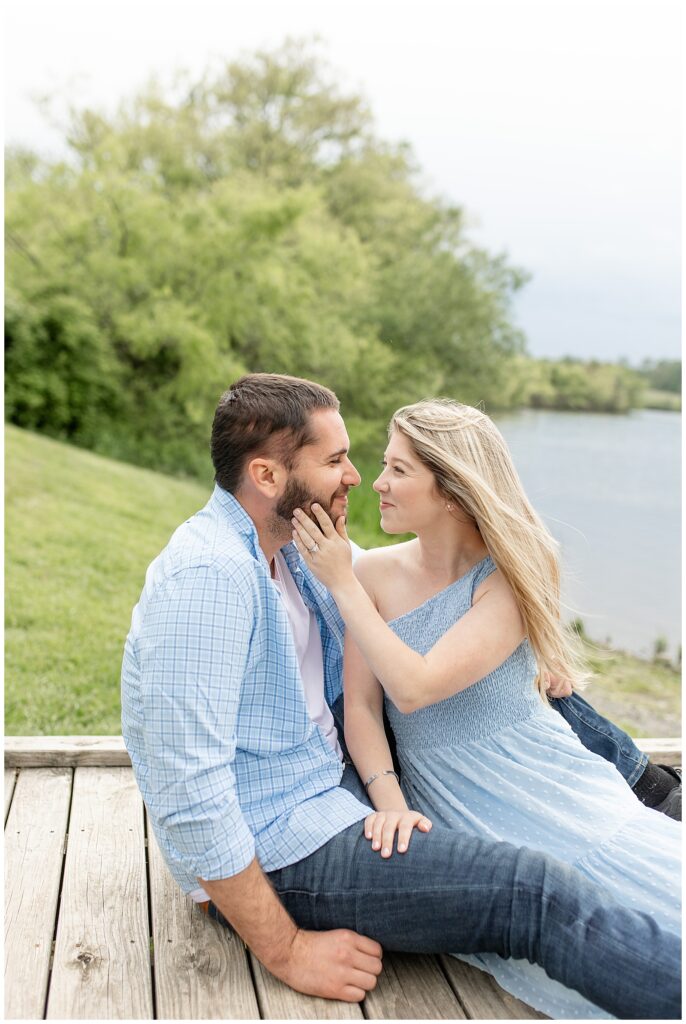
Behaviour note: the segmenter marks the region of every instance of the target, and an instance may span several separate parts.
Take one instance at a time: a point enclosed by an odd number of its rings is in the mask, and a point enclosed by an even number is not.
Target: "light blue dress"
[[[648,912],[668,931],[680,932],[680,823],[642,805],[613,765],[586,749],[562,717],[542,701],[534,684],[537,669],[527,640],[500,666],[477,683],[439,703],[402,715],[387,697],[385,706],[395,735],[404,795],[410,807],[423,811],[437,826],[461,828],[474,835],[543,851],[572,866],[611,892],[625,906]],[[492,953],[459,957],[492,974],[504,988],[552,1018],[605,1018],[611,1016],[544,973],[543,969],[524,960],[506,960]],[[409,647],[424,655],[471,606],[474,589],[497,568],[488,556],[465,575],[418,607],[388,624]]]

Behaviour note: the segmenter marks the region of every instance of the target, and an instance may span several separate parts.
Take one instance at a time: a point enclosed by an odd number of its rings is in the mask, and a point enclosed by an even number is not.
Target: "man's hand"
[[[548,696],[552,698],[561,698],[570,696],[573,691],[571,683],[567,680],[547,672],[544,676],[544,680]]]
[[[300,929],[289,915],[263,873],[255,858],[241,873],[221,880],[198,880],[223,915],[269,971],[297,991],[326,998],[357,1002],[364,998],[366,992],[374,988],[381,969],[382,948],[377,942],[346,929],[317,932]]]
[[[317,932],[298,929],[285,960],[265,964],[270,971],[295,990],[311,995],[351,1002],[359,1002],[375,987],[382,968],[382,947],[373,940],[346,929]]]

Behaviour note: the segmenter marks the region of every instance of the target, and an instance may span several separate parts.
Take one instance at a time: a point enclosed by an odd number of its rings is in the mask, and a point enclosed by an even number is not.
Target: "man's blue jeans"
[[[572,728],[586,748],[599,755],[614,764],[630,786],[634,786],[643,773],[648,763],[648,756],[641,752],[631,738],[627,734],[601,715],[577,693],[573,693],[570,697],[550,700],[551,706],[557,710]]]
[[[300,927],[316,930],[349,928],[379,941],[384,949],[422,953],[451,952],[492,952],[541,964],[550,976],[581,992],[586,998],[621,1018],[680,1018],[680,940],[661,930],[649,916],[623,908],[599,887],[574,870],[545,855],[524,848],[478,839],[459,831],[434,828],[426,835],[414,831],[408,852],[383,860],[363,835],[363,822],[353,825],[302,861],[270,873],[269,878],[289,912]],[[353,766],[347,764],[341,784],[365,800],[364,792]],[[214,905],[210,904],[211,917],[228,924]]]

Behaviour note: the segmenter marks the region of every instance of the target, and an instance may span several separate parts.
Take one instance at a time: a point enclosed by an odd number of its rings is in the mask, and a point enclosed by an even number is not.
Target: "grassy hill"
[[[146,567],[162,548],[175,528],[207,501],[208,488],[196,482],[180,480],[118,462],[8,426],[6,430],[6,733],[11,734],[116,734],[120,733],[119,678],[122,648],[129,627],[131,611],[143,586]],[[605,704],[616,720],[639,735],[674,735],[678,734],[679,675],[667,666],[655,665],[618,653],[593,652],[599,677],[588,693],[600,709]],[[379,543],[377,504],[368,488],[361,488],[351,499],[351,535],[365,547]],[[365,481],[373,479],[375,468],[370,466],[363,474]]]
[[[119,674],[123,644],[129,627],[131,612],[141,590],[147,565],[166,542],[176,526],[205,503],[208,491],[197,483],[173,479],[112,460],[8,426],[6,433],[6,732],[11,734],[120,733]]]

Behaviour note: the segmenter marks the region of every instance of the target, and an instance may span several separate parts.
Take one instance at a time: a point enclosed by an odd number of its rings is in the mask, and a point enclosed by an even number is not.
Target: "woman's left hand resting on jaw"
[[[316,502],[312,507],[312,512],[317,518],[319,526],[308,517],[301,509],[296,509],[292,521],[294,543],[318,579],[333,593],[341,585],[352,582],[355,578],[352,567],[352,553],[345,526],[345,518],[341,515],[334,526],[329,516]],[[313,545],[317,545],[317,549],[313,552]]]

